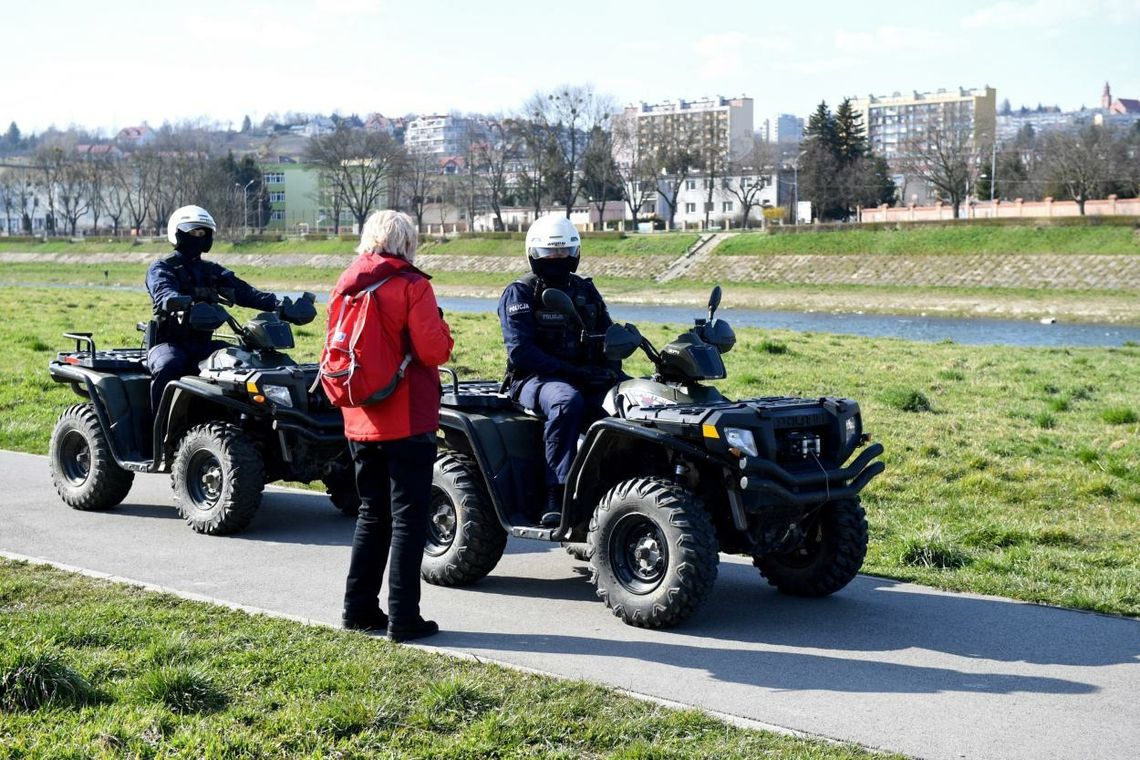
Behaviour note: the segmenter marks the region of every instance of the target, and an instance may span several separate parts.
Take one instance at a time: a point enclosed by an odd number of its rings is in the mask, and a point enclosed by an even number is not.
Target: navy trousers
[[[344,612],[347,617],[365,618],[377,610],[385,566],[389,567],[388,616],[393,625],[413,625],[420,617],[420,568],[428,527],[433,467],[436,455],[436,439],[433,433],[398,440],[378,442],[349,441],[361,503],[354,535],[344,601]]]
[[[230,345],[223,341],[207,341],[184,343],[161,343],[152,347],[147,354],[147,364],[152,377],[151,388],[151,412],[156,414],[165,387],[172,381],[180,378],[186,374],[198,374],[198,363],[204,360],[217,349]]]
[[[543,437],[546,466],[546,485],[551,486],[565,484],[576,454],[578,437],[586,426],[605,415],[601,405],[605,391],[585,393],[565,381],[542,377],[531,377],[519,388],[518,401],[528,409],[540,414],[544,421]]]

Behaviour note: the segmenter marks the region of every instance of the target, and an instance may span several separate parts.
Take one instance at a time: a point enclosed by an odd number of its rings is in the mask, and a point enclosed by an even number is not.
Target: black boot
[[[407,624],[401,625],[390,621],[387,629],[388,639],[394,642],[404,642],[431,636],[439,632],[439,626],[435,621],[427,620],[417,616],[417,619]]]
[[[548,486],[547,493],[547,497],[545,509],[541,519],[541,526],[544,528],[557,528],[561,523],[564,487],[561,485]]]
[[[388,628],[389,622],[387,615],[382,611],[377,609],[362,615],[345,611],[342,615],[342,626],[348,630],[355,630],[375,634],[385,634]]]

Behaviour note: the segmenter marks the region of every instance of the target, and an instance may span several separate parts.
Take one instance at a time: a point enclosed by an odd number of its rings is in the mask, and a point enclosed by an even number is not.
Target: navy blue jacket
[[[146,288],[152,299],[155,317],[160,321],[160,341],[197,340],[209,339],[209,335],[200,335],[167,319],[167,301],[172,297],[182,295],[195,296],[196,288],[227,289],[232,290],[234,302],[240,306],[268,311],[277,307],[277,297],[273,294],[260,291],[238,277],[231,271],[212,261],[188,257],[176,250],[171,254],[153,262],[146,273]]]
[[[542,282],[532,274],[508,284],[500,298],[497,310],[507,353],[508,369],[513,390],[531,376],[540,375],[565,378],[574,374],[574,368],[593,365],[608,366],[601,352],[601,344],[587,345],[581,341],[581,331],[563,315],[546,309],[541,305]],[[571,274],[569,287],[562,288],[573,302],[589,333],[602,333],[612,322],[603,299],[591,280]]]

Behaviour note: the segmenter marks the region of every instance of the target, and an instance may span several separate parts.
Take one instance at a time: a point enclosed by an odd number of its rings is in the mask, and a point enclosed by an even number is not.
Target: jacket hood
[[[430,277],[402,258],[394,255],[369,253],[358,255],[340,277],[333,290],[345,294],[354,294],[385,278],[404,271],[414,273],[429,279]]]

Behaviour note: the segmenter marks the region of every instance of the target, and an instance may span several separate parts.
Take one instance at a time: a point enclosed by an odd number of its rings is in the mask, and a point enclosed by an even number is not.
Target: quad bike
[[[49,457],[53,481],[63,501],[77,510],[102,510],[118,505],[128,494],[136,472],[170,472],[174,499],[180,514],[196,532],[215,535],[234,533],[246,527],[259,507],[264,483],[277,480],[304,481],[323,480],[335,507],[354,515],[359,505],[340,411],[329,404],[320,390],[310,391],[317,373],[316,364],[298,364],[282,351],[294,347],[292,328],[274,312],[260,313],[242,326],[224,309],[234,304],[222,294],[195,302],[189,295],[171,299],[169,319],[187,320],[197,329],[213,330],[225,323],[232,330],[231,345],[215,350],[200,366],[200,372],[169,383],[156,410],[150,408],[151,376],[145,361],[156,323],[139,323],[144,335],[142,348],[98,349],[91,333],[65,333],[75,344],[75,351],[59,353],[48,369],[55,382],[66,383],[84,400],[61,413],[51,437]],[[301,296],[312,304],[313,293]]]
[[[866,555],[868,529],[859,493],[884,467],[877,442],[851,458],[867,441],[858,404],[850,399],[770,397],[730,400],[702,381],[727,377],[722,357],[736,342],[731,326],[714,316],[722,294],[717,286],[709,299],[708,316],[659,351],[631,325],[612,325],[604,335],[583,337],[602,341],[607,359],[622,360],[641,348],[654,367],[653,376],[617,381],[604,398],[607,416],[592,424],[581,439],[566,485],[560,525],[544,529],[538,517],[545,499],[542,421],[505,394],[499,381],[460,381],[454,371],[442,399],[439,459],[435,463],[431,525],[420,574],[429,582],[449,587],[473,583],[492,571],[503,552],[508,536],[563,543],[574,557],[588,561],[597,595],[627,624],[654,628],[674,625],[692,614],[709,593],[716,578],[720,551],[750,556],[761,574],[783,593],[820,597],[840,590],[856,576]],[[542,303],[577,321],[575,310],[564,292],[547,289]]]

